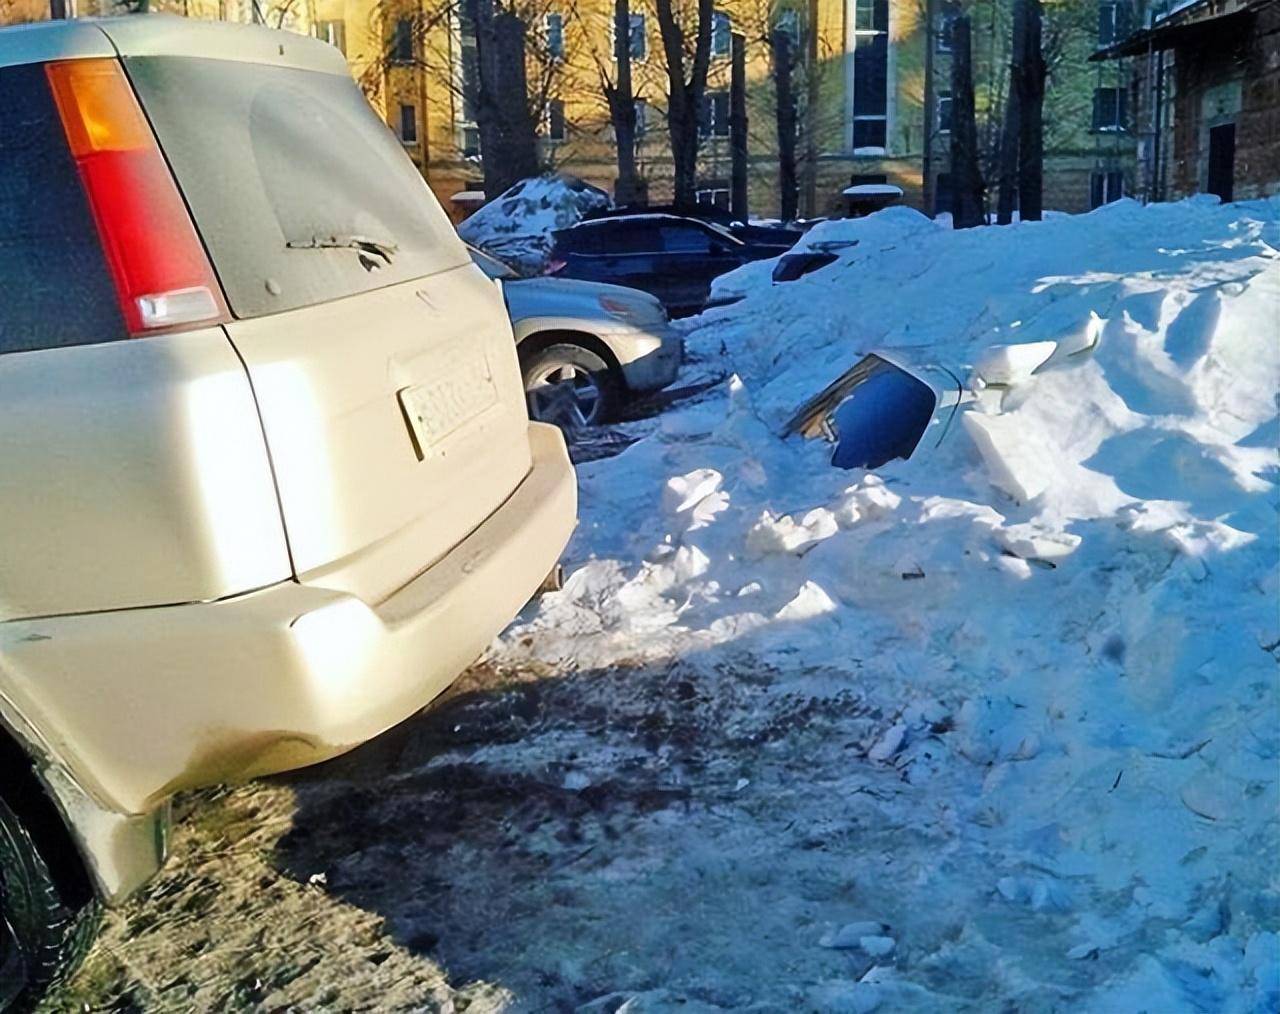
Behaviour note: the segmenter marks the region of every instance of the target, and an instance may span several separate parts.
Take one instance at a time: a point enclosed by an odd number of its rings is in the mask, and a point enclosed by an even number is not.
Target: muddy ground
[[[822,1008],[812,989],[866,971],[867,959],[816,946],[825,927],[857,914],[885,913],[894,905],[876,889],[874,872],[847,862],[849,849],[891,864],[895,829],[870,820],[876,797],[910,790],[899,771],[870,769],[855,759],[878,716],[866,715],[845,674],[815,674],[820,692],[792,693],[766,669],[732,672],[681,664],[557,676],[474,667],[438,705],[366,747],[313,770],[182,799],[171,862],[139,898],[110,917],[88,963],[48,1009],[137,1010],[572,1010],[597,1000],[596,1010],[611,1011],[637,991],[649,1009],[699,1009],[697,1003],[774,1010]]]

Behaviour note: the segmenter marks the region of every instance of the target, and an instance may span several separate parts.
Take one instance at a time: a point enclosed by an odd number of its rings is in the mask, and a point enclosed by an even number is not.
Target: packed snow
[[[552,232],[576,225],[587,212],[611,206],[607,193],[576,178],[559,174],[521,180],[468,217],[459,227],[459,234],[467,242],[505,260],[520,271],[539,274],[552,245]]]
[[[803,705],[828,717],[804,758],[778,756],[779,740],[760,733],[731,773],[698,772],[670,759],[669,783],[726,776],[724,806],[751,807],[752,820],[724,823],[658,809],[633,839],[663,841],[686,895],[670,912],[625,908],[659,872],[642,853],[590,875],[606,878],[626,924],[598,931],[612,940],[661,915],[668,940],[685,918],[695,927],[660,969],[634,951],[600,1010],[705,1010],[717,1005],[775,1010],[1272,1011],[1280,1008],[1280,886],[1276,885],[1280,757],[1277,484],[1280,480],[1280,200],[1224,206],[1200,197],[1168,206],[1122,201],[1089,214],[956,233],[905,207],[814,228],[802,243],[838,249],[839,261],[791,283],[770,284],[771,262],[748,265],[716,286],[745,298],[687,322],[688,371],[726,377],[709,396],[665,414],[620,456],[580,466],[581,514],[563,591],[543,596],[492,648],[493,663],[570,676],[673,665],[693,688],[733,697],[720,719],[727,728]],[[935,426],[914,455],[873,472],[834,470],[827,443],[778,436],[797,406],[875,348],[1001,381],[962,408],[939,442]],[[575,740],[540,747],[573,751],[571,776],[584,788],[630,762],[627,747]],[[530,741],[487,751],[488,764],[529,764]],[[545,948],[573,949],[550,912],[540,923]],[[1045,364],[1056,348],[1086,349],[1095,349]]]

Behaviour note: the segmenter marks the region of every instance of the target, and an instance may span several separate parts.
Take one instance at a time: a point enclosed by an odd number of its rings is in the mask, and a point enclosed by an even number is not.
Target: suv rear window
[[[222,60],[170,57],[127,58],[126,67],[205,242],[231,308],[238,317],[254,317],[336,299],[415,278],[466,263],[467,253],[404,149],[349,78],[325,73]]]
[[[91,212],[41,63],[0,69],[0,206],[0,275],[4,292],[0,300],[0,353],[96,343],[128,336]]]
[[[605,254],[650,253],[661,251],[658,228],[653,220],[637,221],[598,221],[584,224],[556,233],[557,245],[560,250],[584,254]]]

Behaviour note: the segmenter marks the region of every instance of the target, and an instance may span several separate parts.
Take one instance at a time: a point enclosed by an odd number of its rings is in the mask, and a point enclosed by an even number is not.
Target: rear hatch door
[[[208,249],[235,319],[226,329],[251,378],[274,468],[294,569],[299,579],[351,592],[370,602],[381,601],[455,546],[506,499],[530,469],[526,411],[510,330],[499,293],[474,265],[413,164],[349,77],[339,55],[305,42],[278,64],[156,55],[125,56],[126,67]]]

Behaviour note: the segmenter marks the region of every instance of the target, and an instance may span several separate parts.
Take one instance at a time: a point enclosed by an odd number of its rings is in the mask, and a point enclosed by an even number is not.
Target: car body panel
[[[683,336],[670,325],[662,305],[650,294],[612,284],[543,277],[505,282],[503,286],[517,344],[538,334],[587,335],[601,341],[614,356],[627,389],[637,392],[660,390],[675,381],[683,354]],[[626,309],[624,319],[609,313],[602,305],[601,300]]]
[[[0,621],[24,617],[213,600],[289,578],[291,569],[269,460],[249,380],[222,330],[218,327],[139,340],[0,355],[0,466],[4,473]]]
[[[191,19],[165,13],[149,13],[144,16],[52,20],[4,28],[0,38],[0,66],[92,57],[185,56],[288,67],[350,77],[349,69],[341,53],[334,47],[305,35],[271,30],[263,26],[215,21],[202,21],[194,32]]]
[[[473,259],[489,277],[500,281],[517,345],[542,336],[557,340],[595,340],[603,344],[618,366],[622,381],[631,392],[646,392],[660,389],[675,381],[683,355],[683,335],[670,325],[665,309],[656,297],[638,290],[606,283],[544,276],[525,278],[493,255],[470,246]]]
[[[380,601],[448,551],[510,494],[530,468],[523,389],[507,319],[492,284],[468,262],[459,268],[424,279],[278,315],[233,322],[226,328],[251,377],[273,463],[293,563],[299,580],[349,592],[369,602]],[[417,391],[457,418],[441,418],[429,447],[417,446],[401,393]]]
[[[560,431],[538,424],[528,424],[535,465],[503,505],[432,567],[376,607],[343,592],[288,582],[218,602],[0,623],[0,656],[4,697],[37,733],[49,752],[103,808],[122,814],[143,814],[178,790],[303,766],[339,754],[408,717],[449,685],[516,613],[553,568],[576,517],[576,482]]]

